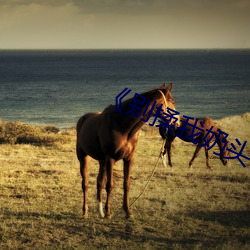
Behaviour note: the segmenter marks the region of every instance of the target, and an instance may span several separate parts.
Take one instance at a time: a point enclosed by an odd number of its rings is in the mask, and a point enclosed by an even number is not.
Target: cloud
[[[138,13],[154,11],[156,10],[160,12],[166,11],[168,9],[174,10],[183,9],[197,8],[201,9],[213,7],[214,8],[218,7],[218,8],[222,7],[226,9],[233,7],[231,6],[238,7],[250,7],[250,0],[70,0],[70,2],[85,11],[102,12],[111,12],[115,11],[124,13],[128,11],[131,12],[136,12]]]
[[[219,9],[226,11],[232,10],[232,8],[237,8],[234,10],[238,11],[244,9],[250,9],[250,0],[42,0],[1,0],[0,6],[16,7],[34,5],[54,7],[57,7],[69,5],[75,6],[82,14],[88,13],[97,14],[109,14],[132,15],[136,14],[139,15],[145,14],[149,15],[158,13],[159,14],[168,14],[171,12],[177,13],[185,11],[187,12],[194,11],[201,11]]]
[[[34,5],[34,4],[38,5],[53,6],[58,6],[67,4],[71,0],[53,0],[55,1],[47,0],[42,0],[44,1],[38,0],[1,0],[1,1],[0,5],[16,7],[21,6]]]
[[[0,48],[117,48],[182,48],[221,47],[250,47],[249,32],[249,15],[250,1],[240,0],[144,0],[39,0],[0,0]]]
[[[80,15],[76,7],[68,3],[68,4],[55,7],[48,5],[30,4],[14,6],[5,6],[0,9],[0,49],[5,48],[12,48],[16,49],[21,48],[29,49],[44,48],[74,48],[84,46],[84,37],[91,29],[95,21],[93,15]],[[90,47],[90,44],[86,45]]]

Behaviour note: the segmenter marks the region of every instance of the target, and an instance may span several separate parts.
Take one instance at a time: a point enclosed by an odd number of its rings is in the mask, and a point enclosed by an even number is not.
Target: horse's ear
[[[167,88],[167,93],[170,93],[171,92],[173,87],[173,83],[170,83],[168,87]]]
[[[162,90],[166,90],[167,86],[166,82],[165,84],[164,82],[160,88]]]
[[[161,84],[163,85],[159,88],[162,90],[166,90],[170,92],[171,92],[173,85],[173,83],[170,83],[168,87],[167,84],[168,83],[163,83],[165,84]]]

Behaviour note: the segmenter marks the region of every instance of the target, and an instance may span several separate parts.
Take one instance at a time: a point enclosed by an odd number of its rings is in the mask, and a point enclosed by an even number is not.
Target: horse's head
[[[166,112],[165,113],[167,112],[167,108],[169,108],[176,111],[175,106],[175,102],[172,96],[171,92],[173,87],[173,83],[170,83],[167,87],[167,85],[165,82],[158,90],[159,94],[160,92],[162,97],[161,101],[157,101],[159,107],[162,103],[164,108],[162,109]],[[176,118],[175,119],[171,119],[170,124],[174,124],[175,125],[180,126],[180,119],[179,115],[172,115]]]
[[[228,151],[228,149],[232,149],[233,148],[228,148],[228,146],[229,142],[226,140],[225,140],[227,144],[226,145],[221,155],[220,156],[221,162],[222,160],[223,165],[226,165],[224,166],[228,165],[229,159],[223,158],[226,157],[230,157],[230,151]]]

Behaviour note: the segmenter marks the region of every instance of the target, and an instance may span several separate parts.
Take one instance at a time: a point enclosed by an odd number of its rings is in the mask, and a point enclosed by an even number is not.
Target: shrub
[[[0,143],[13,144],[31,144],[40,146],[41,145],[49,146],[52,145],[56,143],[65,143],[69,141],[69,139],[65,136],[58,134],[60,130],[57,128],[53,126],[48,126],[44,127],[40,126],[36,126],[27,124],[17,121],[13,122],[1,122],[0,125]]]
[[[50,132],[56,134],[58,134],[60,131],[60,129],[55,126],[50,125],[46,125],[44,128],[44,129],[46,132]]]

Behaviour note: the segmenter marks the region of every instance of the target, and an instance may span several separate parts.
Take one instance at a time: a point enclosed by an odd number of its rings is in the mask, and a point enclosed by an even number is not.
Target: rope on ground
[[[164,148],[166,140],[167,139],[164,139],[162,144],[160,153],[156,163],[151,173],[145,186],[141,192],[137,197],[132,203],[130,203],[129,207],[132,207],[139,199],[144,193],[148,185],[152,178],[159,163],[160,158],[162,157],[162,153],[164,152]],[[121,213],[121,211],[117,212],[114,214],[117,215]]]
[[[146,189],[153,176],[158,165],[160,159],[162,155],[162,153],[164,149],[165,141],[167,140],[163,140],[163,141],[160,153],[156,163],[152,171],[151,175],[150,175],[146,184],[144,188],[140,194],[138,196],[129,206],[129,207],[133,207],[131,206],[135,204],[134,203],[138,201],[141,196],[142,196]]]

